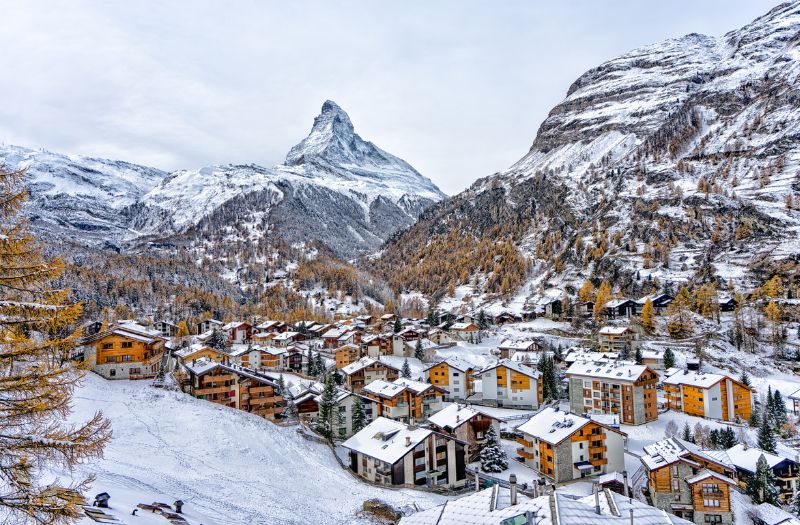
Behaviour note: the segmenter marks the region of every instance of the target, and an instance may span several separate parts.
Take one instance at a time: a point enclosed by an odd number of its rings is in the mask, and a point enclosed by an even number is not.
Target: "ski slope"
[[[72,420],[85,420],[96,410],[101,410],[112,422],[114,435],[102,459],[80,467],[79,474],[94,474],[97,478],[88,497],[104,491],[111,495],[111,512],[128,524],[167,523],[163,518],[142,511],[134,518],[130,514],[137,503],[185,501],[186,517],[192,525],[325,524],[346,524],[366,521],[356,515],[365,499],[379,498],[396,506],[416,505],[421,509],[442,503],[443,497],[406,489],[382,489],[363,483],[341,468],[328,447],[300,437],[294,428],[279,427],[256,416],[193,398],[185,394],[155,389],[148,382],[108,381],[88,373],[83,383],[75,392]],[[95,523],[87,518],[80,525]]]

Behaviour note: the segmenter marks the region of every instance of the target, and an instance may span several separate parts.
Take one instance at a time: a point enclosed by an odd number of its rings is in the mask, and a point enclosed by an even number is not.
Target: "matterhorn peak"
[[[353,125],[348,115],[341,107],[331,100],[327,100],[323,103],[320,114],[315,119],[310,133],[305,139],[291,149],[286,158],[286,164],[291,165],[302,163],[307,157],[328,157],[332,155],[340,156],[363,141],[355,134]]]

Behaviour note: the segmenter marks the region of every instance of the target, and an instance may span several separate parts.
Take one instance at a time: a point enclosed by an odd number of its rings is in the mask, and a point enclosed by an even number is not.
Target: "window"
[[[122,358],[122,362],[129,362],[133,361],[133,356],[131,355],[123,355]]]
[[[703,501],[704,507],[720,507],[720,500],[716,499],[704,499]]]
[[[121,347],[124,349],[128,349],[133,347],[133,342],[126,341],[121,343]]]
[[[714,515],[706,514],[704,517],[704,523],[722,523],[722,516],[720,515]]]
[[[116,377],[116,369],[111,369],[110,372],[110,376],[114,377],[115,375]]]
[[[109,363],[117,363],[118,361],[118,356],[107,356],[106,358],[106,362]]]
[[[103,343],[102,345],[102,349],[106,350],[111,349],[114,347],[113,343]]]
[[[719,485],[715,483],[713,484],[703,484],[702,487],[702,492],[707,494],[710,493],[718,493],[720,492]]]
[[[131,368],[129,372],[132,375],[140,375],[141,373],[141,369],[139,368]]]

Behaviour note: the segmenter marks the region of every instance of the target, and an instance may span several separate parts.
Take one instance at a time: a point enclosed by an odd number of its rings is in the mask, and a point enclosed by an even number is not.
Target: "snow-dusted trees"
[[[228,346],[228,339],[223,332],[217,329],[214,329],[208,341],[208,345],[212,348],[222,351],[226,350]]]
[[[352,420],[351,422],[353,435],[363,429],[366,425],[366,416],[363,404],[363,400],[360,396],[356,396],[356,399],[353,404]]]
[[[550,400],[559,398],[558,382],[555,365],[553,358],[548,355],[543,355],[538,362],[537,368],[541,374],[539,379],[542,384],[542,394],[544,399]]]
[[[479,453],[481,468],[484,472],[502,472],[508,468],[508,462],[507,455],[500,445],[496,431],[494,426],[489,426]]]
[[[756,464],[756,472],[748,477],[745,491],[752,499],[755,504],[768,503],[775,505],[779,505],[778,496],[778,492],[776,486],[777,481],[764,455],[760,454]]]
[[[767,408],[762,414],[757,440],[758,448],[767,452],[774,453],[776,452],[776,440],[770,415]]]
[[[422,342],[420,337],[418,337],[416,341],[415,346],[414,357],[419,360],[422,361],[424,357],[424,353],[422,345]]]
[[[98,412],[86,423],[76,425],[66,424],[73,389],[79,376],[69,364],[68,357],[78,334],[71,329],[81,312],[81,305],[69,303],[69,291],[52,286],[51,282],[62,274],[64,266],[60,260],[46,261],[16,215],[25,197],[21,172],[10,173],[0,170],[0,330],[2,337],[0,344],[0,443],[0,513],[8,523],[62,524],[71,522],[81,516],[82,492],[88,490],[92,479],[83,479],[67,486],[51,479],[52,469],[73,470],[78,463],[100,455],[111,434],[109,423]]]
[[[401,373],[401,377],[407,379],[411,379],[412,375],[411,369],[409,364],[408,359],[405,359],[402,366]]]
[[[688,290],[684,287],[679,292],[667,308],[668,321],[667,326],[668,331],[671,336],[677,338],[681,338],[691,334],[693,327],[692,315],[691,310],[692,302]]]
[[[334,431],[337,425],[342,423],[341,415],[336,405],[337,388],[332,375],[328,375],[325,381],[325,386],[319,404],[319,409],[316,428],[318,433],[330,441],[334,440]]]
[[[667,369],[671,368],[675,366],[675,357],[674,353],[671,348],[667,347],[664,352],[663,356],[664,368]]]

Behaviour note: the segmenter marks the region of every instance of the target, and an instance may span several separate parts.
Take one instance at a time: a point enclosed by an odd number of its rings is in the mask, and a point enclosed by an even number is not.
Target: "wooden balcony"
[[[272,394],[274,389],[270,386],[264,386],[260,387],[253,387],[249,388],[249,392],[251,396],[255,396],[258,394],[263,393],[268,394]]]
[[[236,379],[235,376],[231,374],[226,374],[224,375],[206,375],[202,377],[201,382],[205,384],[206,383],[217,383]]]
[[[516,442],[524,447],[533,447],[534,443],[531,441],[526,440],[524,437],[516,437]]]
[[[208,395],[212,394],[223,393],[232,391],[233,387],[229,386],[221,386],[217,387],[199,388],[193,390],[193,395]]]
[[[589,447],[588,451],[590,455],[597,453],[602,453],[607,451],[607,446],[603,445],[604,446],[593,447]]]
[[[516,449],[517,454],[522,457],[527,459],[531,459],[531,461],[534,457],[534,454],[531,452],[527,452],[524,447],[521,447]]]
[[[274,404],[282,402],[283,398],[280,396],[272,396],[270,397],[252,397],[248,400],[251,405],[257,405]]]

